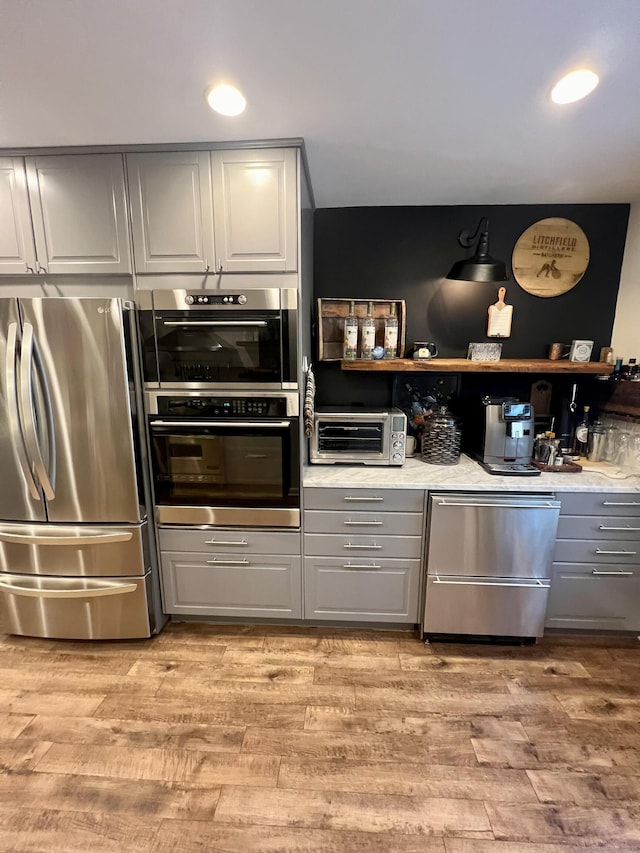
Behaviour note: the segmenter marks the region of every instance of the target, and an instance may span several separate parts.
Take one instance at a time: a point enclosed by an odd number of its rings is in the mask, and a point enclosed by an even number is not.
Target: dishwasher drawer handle
[[[343,501],[350,502],[383,502],[384,498],[381,496],[345,496]]]
[[[373,564],[362,564],[346,563],[348,564],[343,564],[343,568],[348,569],[381,569],[381,565],[372,563]]]
[[[346,549],[373,550],[381,550],[383,546],[374,543],[368,544],[355,544],[350,543],[342,545]]]
[[[626,531],[640,532],[640,527],[630,527],[629,525],[622,527],[600,525],[598,530],[607,531],[613,531],[628,532]]]
[[[633,576],[635,572],[631,571],[608,571],[604,570],[592,569],[592,574],[596,576]]]
[[[60,537],[41,535],[27,535],[0,531],[0,541],[18,544],[57,546],[77,546],[106,544],[130,541],[133,535],[130,531],[124,532]]]
[[[346,520],[342,523],[347,526],[361,526],[365,527],[383,526],[383,522],[378,520],[366,520],[358,521],[350,520]]]
[[[221,540],[213,538],[209,540],[205,540],[204,544],[209,545],[232,546],[248,546],[248,541],[244,539],[242,540]]]
[[[212,559],[205,562],[210,565],[225,565],[236,566],[234,565],[242,566],[249,565],[250,561],[246,559],[236,560],[232,560]]]
[[[521,508],[524,509],[557,509],[558,505],[551,502],[531,503],[490,503],[453,501],[441,500],[437,502],[437,506],[454,507],[490,508],[503,509]]]
[[[608,555],[629,556],[633,556],[637,554],[637,551],[623,550],[607,550],[596,548],[594,553],[600,555]]]
[[[491,580],[481,580],[451,579],[443,580],[436,573],[434,584],[450,585],[473,586],[503,587],[510,588],[525,588],[533,590],[548,590],[550,587],[550,583],[543,583],[541,580],[535,579],[528,583],[514,582],[495,582]]]
[[[137,585],[132,583],[124,584],[114,584],[107,586],[77,589],[53,588],[37,588],[25,587],[0,580],[0,589],[5,590],[10,594],[27,597],[54,599],[94,598],[122,594],[136,591]]]

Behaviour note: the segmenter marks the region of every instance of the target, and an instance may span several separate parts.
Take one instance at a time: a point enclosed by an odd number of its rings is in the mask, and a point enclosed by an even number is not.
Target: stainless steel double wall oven
[[[299,401],[297,371],[297,294],[296,290],[250,289],[217,291],[158,290],[140,293],[139,302],[156,513],[158,524],[189,526],[208,525],[278,527],[298,527],[300,520],[300,470]]]

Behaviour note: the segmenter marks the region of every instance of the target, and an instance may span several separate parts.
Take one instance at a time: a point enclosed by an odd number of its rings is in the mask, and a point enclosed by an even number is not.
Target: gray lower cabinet
[[[561,496],[561,512],[553,564],[551,589],[545,624],[547,628],[636,631],[640,628],[640,497],[632,493],[570,493]]]
[[[299,532],[272,532],[236,529],[174,530],[162,529],[159,533],[164,610],[171,615],[298,619],[302,617],[302,581]]]
[[[420,490],[403,490],[311,488],[304,491],[304,614],[306,619],[319,620],[378,623],[415,624],[419,621],[419,609],[424,523],[424,492]]]

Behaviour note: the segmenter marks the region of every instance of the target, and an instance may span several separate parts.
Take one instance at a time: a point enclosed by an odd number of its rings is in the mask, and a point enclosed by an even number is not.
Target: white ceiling
[[[285,0],[0,0],[0,147],[244,140],[301,137],[305,140],[316,204],[321,207],[358,205],[622,202],[640,199],[640,0]],[[547,98],[556,76],[584,63],[601,74],[601,84],[589,99],[560,109]],[[234,82],[247,94],[246,114],[233,119],[216,116],[204,102],[204,87],[219,78]]]

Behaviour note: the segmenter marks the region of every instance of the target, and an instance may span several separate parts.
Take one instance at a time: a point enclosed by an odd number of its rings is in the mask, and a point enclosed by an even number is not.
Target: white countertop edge
[[[539,476],[500,476],[488,474],[475,460],[463,455],[457,465],[433,465],[414,458],[408,459],[403,466],[327,465],[308,465],[303,468],[303,487],[308,488],[320,487],[331,488],[368,488],[479,491],[546,492],[640,492],[640,477],[632,476],[625,479],[612,478],[584,470],[578,473],[543,473]]]

